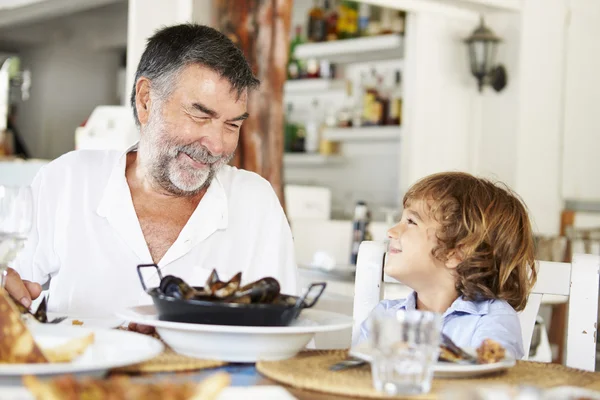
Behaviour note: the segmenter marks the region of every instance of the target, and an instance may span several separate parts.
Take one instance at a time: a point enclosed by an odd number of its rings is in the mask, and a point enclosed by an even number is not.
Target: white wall
[[[541,233],[553,234],[558,232],[563,201],[561,197],[561,186],[562,128],[564,107],[563,92],[564,83],[565,31],[567,12],[567,1],[526,0],[523,4],[521,42],[519,56],[519,108],[517,116],[517,127],[516,168],[516,190],[523,198],[530,210],[535,230]]]
[[[514,188],[516,181],[516,173],[515,158],[517,142],[517,114],[519,106],[519,57],[521,26],[520,16],[516,13],[502,13],[486,15],[486,22],[503,41],[498,48],[497,61],[506,67],[508,78],[508,85],[499,93],[487,86],[481,95],[476,96],[476,106],[480,107],[479,126],[473,126],[474,143],[473,150],[473,172],[502,182]],[[481,135],[478,139],[474,139],[477,135]]]
[[[470,75],[465,46],[461,40],[468,36],[477,22],[476,18],[468,19],[459,19],[436,13],[422,12],[411,14],[407,26],[407,38],[405,58],[405,129],[401,154],[400,189],[402,193],[417,180],[432,173],[450,170],[459,170],[468,171],[470,167],[470,128],[472,124],[473,101],[477,94],[476,86]]]
[[[18,122],[23,135],[32,152],[35,157],[52,159],[74,149],[75,128],[86,119],[97,105],[118,103],[115,90],[120,54],[115,51],[91,51],[62,44],[57,44],[39,49],[27,50],[22,53],[23,65],[32,69],[32,77],[31,98],[27,102],[21,103]]]
[[[119,104],[118,92],[116,83],[122,48],[112,46],[124,46],[126,34],[126,8],[113,7],[62,18],[48,23],[11,29],[11,34],[22,41],[29,38],[30,45],[22,46],[19,53],[22,60],[21,66],[32,71],[31,99],[19,104],[18,126],[33,156],[41,158],[54,158],[74,149],[74,140],[75,128],[83,122],[97,105]]]
[[[563,198],[600,201],[600,45],[598,41],[600,34],[600,2],[596,0],[570,0],[570,16],[566,42],[567,50],[564,104],[564,118],[562,192]]]

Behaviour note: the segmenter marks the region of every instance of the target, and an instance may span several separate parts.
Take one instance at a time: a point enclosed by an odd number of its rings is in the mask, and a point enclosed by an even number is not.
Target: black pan
[[[160,320],[167,321],[202,324],[248,326],[287,326],[299,316],[300,312],[304,309],[313,307],[321,296],[326,286],[325,282],[311,284],[305,294],[301,297],[280,294],[278,304],[243,304],[204,300],[185,300],[166,295],[157,287],[148,289],[142,276],[141,269],[148,267],[156,268],[160,281],[163,277],[157,264],[144,264],[137,266],[138,274],[143,288],[152,298],[159,315]],[[318,292],[311,300],[306,300],[315,287]],[[196,287],[197,291],[203,288]]]

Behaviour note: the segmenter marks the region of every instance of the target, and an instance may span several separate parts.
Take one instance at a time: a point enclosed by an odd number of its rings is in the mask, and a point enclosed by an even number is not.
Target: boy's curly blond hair
[[[404,197],[403,204],[406,209],[414,201],[423,200],[429,209],[429,217],[435,220],[440,225],[436,233],[439,245],[431,251],[436,258],[445,261],[452,251],[457,251],[462,260],[456,270],[456,289],[466,300],[501,299],[506,301],[517,311],[523,310],[526,304],[529,292],[535,283],[537,276],[535,268],[534,241],[528,214],[525,206],[518,196],[504,185],[500,186],[486,179],[478,178],[466,173],[454,172],[433,174],[421,180],[411,187]]]

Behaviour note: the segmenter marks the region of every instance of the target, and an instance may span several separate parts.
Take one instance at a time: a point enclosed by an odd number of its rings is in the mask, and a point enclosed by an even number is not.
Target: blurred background
[[[331,281],[330,299],[334,307],[350,309],[353,290],[353,242],[371,238],[380,240],[398,217],[404,191],[419,178],[438,171],[461,170],[503,181],[521,195],[528,206],[538,239],[538,259],[569,261],[572,251],[600,253],[600,156],[600,45],[600,1],[591,0],[159,0],[0,0],[0,179],[3,183],[28,184],[41,165],[67,152],[82,148],[111,148],[124,150],[139,138],[128,103],[135,70],[147,38],[161,26],[190,21],[213,26],[239,42],[264,85],[250,101],[258,112],[251,117],[270,122],[261,132],[242,132],[237,165],[257,172],[269,179],[281,198],[293,229],[298,262],[307,281],[318,275]],[[545,314],[553,360],[563,359],[565,299],[548,299]],[[251,148],[251,135],[258,135],[274,146]],[[271,57],[261,57],[257,49],[268,47]]]

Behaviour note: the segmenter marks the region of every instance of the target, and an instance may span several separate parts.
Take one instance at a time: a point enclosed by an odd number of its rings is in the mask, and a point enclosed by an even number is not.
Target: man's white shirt
[[[109,316],[122,308],[151,303],[151,299],[143,290],[137,272],[137,265],[153,263],[135,211],[125,175],[126,153],[109,150],[77,150],[64,155],[42,168],[32,184],[35,207],[34,226],[24,248],[12,266],[24,279],[42,284],[51,279],[49,290],[49,311],[93,317]],[[283,293],[297,294],[297,274],[291,230],[279,201],[268,181],[254,173],[225,165],[216,175],[204,196],[176,240],[158,264],[163,275],[176,275],[194,286],[202,286],[214,267],[224,281],[241,271],[243,284],[268,276],[278,279]],[[154,270],[144,274],[149,287],[157,286],[159,281]]]

